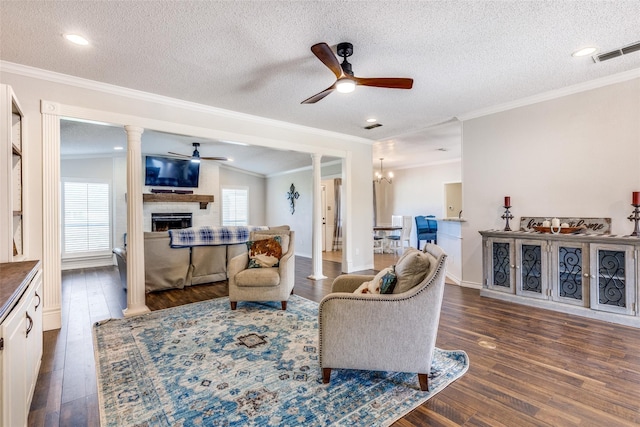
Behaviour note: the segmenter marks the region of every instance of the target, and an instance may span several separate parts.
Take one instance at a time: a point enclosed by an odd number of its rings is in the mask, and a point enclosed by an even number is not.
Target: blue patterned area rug
[[[468,356],[462,351],[444,351],[437,348],[429,380],[431,392],[419,391],[417,374],[344,370],[334,370],[330,385],[322,384],[318,356],[317,303],[292,295],[286,311],[279,310],[280,303],[240,303],[236,311],[230,311],[228,297],[153,312],[135,317],[98,322],[93,329],[101,423],[102,427],[115,426],[387,426],[427,400],[465,373],[468,368]]]

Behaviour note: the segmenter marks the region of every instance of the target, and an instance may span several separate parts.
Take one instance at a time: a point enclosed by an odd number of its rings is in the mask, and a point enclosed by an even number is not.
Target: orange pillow
[[[280,241],[280,236],[275,236],[272,238],[247,242],[249,257],[249,263],[248,268],[279,267],[279,261],[282,257],[282,249]]]

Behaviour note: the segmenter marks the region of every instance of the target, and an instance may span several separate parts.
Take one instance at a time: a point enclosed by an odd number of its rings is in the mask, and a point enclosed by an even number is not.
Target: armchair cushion
[[[279,270],[276,266],[271,268],[265,268],[253,269],[249,268],[238,273],[235,277],[235,284],[239,287],[274,287],[280,285],[280,279]]]
[[[249,255],[249,263],[248,268],[276,267],[279,265],[279,261],[283,254],[280,236],[273,236],[269,238],[252,241],[248,241],[247,244]]]
[[[393,293],[402,293],[407,291],[423,281],[429,272],[430,265],[431,263],[428,254],[417,250],[411,250],[404,253],[398,261],[395,267],[395,273],[397,277],[397,282],[393,291]]]

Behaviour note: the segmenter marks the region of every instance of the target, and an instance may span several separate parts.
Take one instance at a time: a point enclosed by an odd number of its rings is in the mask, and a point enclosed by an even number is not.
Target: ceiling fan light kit
[[[190,159],[194,163],[200,163],[201,160],[211,160],[226,161],[230,160],[226,157],[207,157],[209,156],[202,157],[199,152],[198,148],[200,145],[200,143],[195,142],[191,144],[195,148],[191,156],[173,152],[168,152],[168,154],[178,157],[183,158]]]
[[[318,59],[335,74],[336,81],[333,85],[303,101],[302,104],[311,104],[319,101],[335,90],[342,93],[354,92],[356,85],[385,88],[402,89],[411,89],[413,84],[413,79],[409,78],[366,78],[356,77],[353,72],[351,64],[346,59],[353,54],[353,44],[345,42],[339,43],[336,48],[336,54],[344,59],[341,65],[330,47],[325,42],[312,45],[311,50]]]
[[[350,93],[354,91],[356,86],[355,82],[352,80],[348,78],[341,78],[343,79],[339,79],[336,83],[336,90],[341,93]]]

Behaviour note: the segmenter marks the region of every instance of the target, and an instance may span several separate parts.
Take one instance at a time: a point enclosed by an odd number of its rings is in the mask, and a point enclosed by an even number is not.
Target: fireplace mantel
[[[200,209],[206,209],[208,204],[209,203],[213,203],[214,199],[214,195],[192,194],[166,193],[145,193],[143,196],[143,202],[196,202],[200,204]]]

